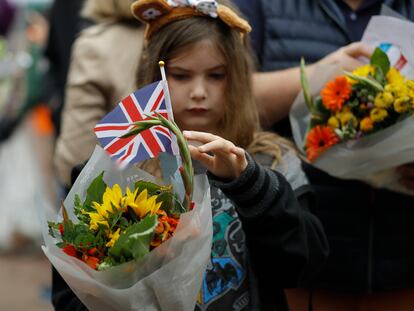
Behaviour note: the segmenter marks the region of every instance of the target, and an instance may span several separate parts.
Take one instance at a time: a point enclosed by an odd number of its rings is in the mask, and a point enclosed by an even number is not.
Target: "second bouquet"
[[[388,44],[381,44],[374,52],[369,63],[351,72],[342,72],[335,67],[317,68],[309,85],[306,77],[303,62],[301,75],[303,92],[296,100],[290,114],[290,118],[295,141],[311,164],[333,176],[346,179],[358,179],[377,187],[387,188],[394,191],[413,194],[398,183],[398,175],[395,168],[401,165],[412,162],[414,155],[414,144],[412,138],[414,131],[414,81],[401,74],[399,70],[400,63],[391,64],[386,52]]]

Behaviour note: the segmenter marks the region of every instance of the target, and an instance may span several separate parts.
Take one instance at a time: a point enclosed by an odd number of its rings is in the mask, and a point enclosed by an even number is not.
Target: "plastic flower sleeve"
[[[195,205],[194,209],[181,215],[179,223],[173,237],[163,243],[138,261],[131,261],[108,269],[104,271],[95,271],[78,259],[67,255],[55,245],[56,241],[48,234],[46,225],[42,226],[45,244],[42,248],[46,255],[68,284],[85,305],[91,310],[171,310],[171,305],[176,310],[192,310],[195,305],[196,297],[200,289],[203,276],[211,252],[212,222],[209,184],[204,174],[195,178],[193,198]],[[82,200],[85,196],[85,189],[95,177],[104,171],[104,180],[110,186],[117,182],[123,189],[138,179],[153,180],[152,176],[141,170],[134,168],[121,171],[117,167],[100,147],[96,147],[95,151],[76,181],[66,199],[65,204],[69,217],[75,220],[73,212],[73,204],[74,194],[79,194]],[[62,216],[50,214],[45,216],[47,220],[55,220]]]

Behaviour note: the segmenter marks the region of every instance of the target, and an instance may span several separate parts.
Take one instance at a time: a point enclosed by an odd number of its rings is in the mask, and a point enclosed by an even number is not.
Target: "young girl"
[[[251,79],[251,58],[247,46],[245,33],[249,31],[248,24],[235,14],[231,22],[220,14],[231,7],[227,1],[221,1],[218,8],[200,12],[194,2],[191,13],[185,3],[154,19],[145,19],[146,0],[139,0],[132,6],[134,14],[143,22],[147,22],[146,43],[139,66],[137,81],[140,87],[160,79],[158,60],[166,61],[166,69],[175,120],[188,140],[202,143],[199,147],[190,146],[192,157],[202,163],[208,170],[212,191],[214,233],[211,257],[197,303],[197,310],[240,310],[248,307],[262,310],[281,309],[283,298],[282,287],[295,286],[306,271],[314,271],[323,260],[327,247],[323,232],[319,223],[300,203],[308,204],[310,197],[298,159],[289,150],[288,144],[278,136],[260,131],[257,110],[252,96]],[[292,187],[280,171],[285,171],[292,183]],[[265,167],[280,164],[275,171]],[[164,1],[152,1],[159,4]]]
[[[175,120],[189,141],[197,142],[198,147],[190,146],[191,156],[207,168],[211,187],[214,232],[211,257],[196,304],[196,310],[287,310],[283,288],[293,286],[316,270],[323,261],[328,251],[323,231],[318,221],[307,209],[311,196],[300,168],[300,162],[282,139],[272,134],[261,132],[258,123],[258,115],[251,91],[251,60],[245,34],[249,29],[248,24],[237,16],[226,1],[226,6],[217,7],[215,1],[200,1],[211,5],[198,7],[186,5],[185,1],[170,1],[173,7],[163,0],[140,0],[132,5],[134,14],[143,21],[148,23],[146,33],[146,44],[140,61],[137,81],[139,87],[160,79],[158,60],[165,60],[168,80]],[[222,16],[223,9],[227,14]],[[225,17],[232,16],[230,20]]]

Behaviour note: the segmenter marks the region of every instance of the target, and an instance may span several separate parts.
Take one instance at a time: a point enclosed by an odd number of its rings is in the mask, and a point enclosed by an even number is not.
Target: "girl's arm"
[[[293,287],[298,285],[300,281],[316,273],[327,257],[328,249],[325,235],[322,226],[317,218],[308,209],[313,203],[311,192],[303,192],[298,198],[295,194],[290,185],[282,174],[257,164],[243,149],[235,147],[232,143],[215,135],[197,132],[183,132],[187,139],[199,141],[205,145],[197,147],[190,146],[190,151],[193,157],[204,164],[208,169],[211,184],[221,189],[236,205],[243,224],[252,261],[252,266],[259,279],[259,283],[270,282],[279,287]]]

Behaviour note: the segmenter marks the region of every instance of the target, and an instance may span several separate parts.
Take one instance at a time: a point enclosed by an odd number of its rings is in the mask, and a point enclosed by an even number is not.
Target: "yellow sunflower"
[[[86,213],[90,216],[91,221],[90,222],[90,229],[94,230],[98,230],[100,224],[104,225],[105,227],[109,227],[108,221],[109,213],[113,213],[117,210],[123,209],[122,198],[122,191],[119,185],[115,184],[113,188],[107,187],[103,195],[103,200],[102,204],[95,202],[91,202],[95,210],[94,212],[90,212]]]
[[[125,205],[131,207],[134,211],[137,217],[140,219],[144,218],[148,214],[152,215],[156,213],[161,206],[162,202],[157,203],[156,201],[158,196],[154,195],[148,198],[148,192],[146,188],[138,194],[138,188],[133,192],[131,192],[128,187],[126,193]]]
[[[120,228],[119,228],[114,232],[109,232],[109,236],[108,236],[110,240],[106,244],[107,247],[112,247],[119,238],[120,236]]]

